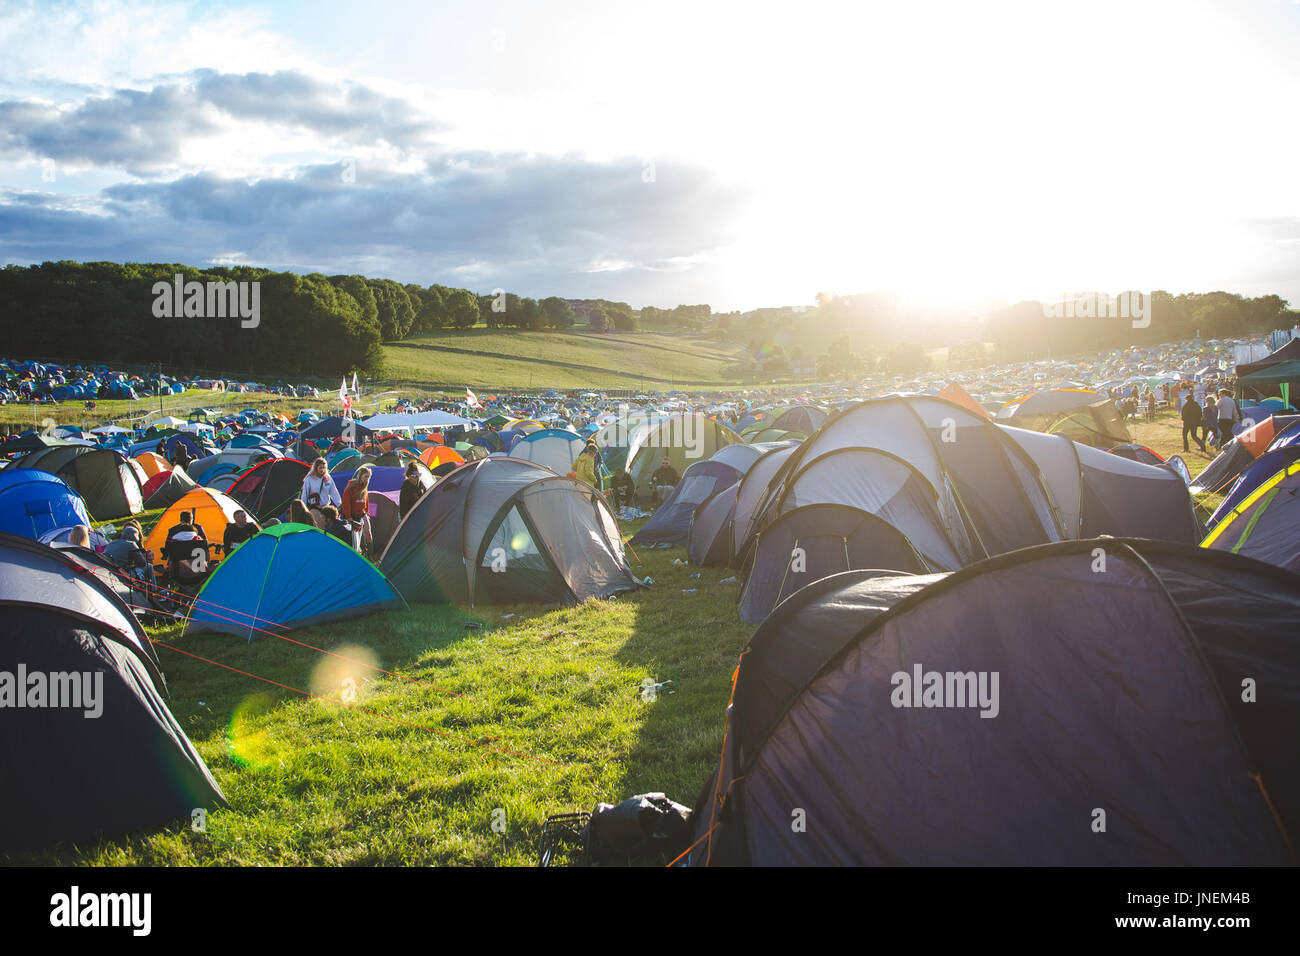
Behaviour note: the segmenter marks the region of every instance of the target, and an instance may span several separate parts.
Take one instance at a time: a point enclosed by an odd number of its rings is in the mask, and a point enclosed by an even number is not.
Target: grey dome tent
[[[740,659],[720,763],[696,805],[692,865],[1274,865],[1294,862],[1286,834],[1300,832],[1300,623],[1300,577],[1249,558],[1169,542],[1106,538],[1056,543],[1004,554],[948,575],[880,577],[861,571],[827,577],[780,604],[758,629]],[[1254,703],[1243,699],[1243,680],[1255,687]]]
[[[512,458],[494,456],[467,463],[445,476],[417,502],[396,529],[379,562],[380,570],[408,601],[452,602],[462,604],[530,602],[568,604],[632,590],[640,586],[627,563],[621,533],[605,499],[592,487],[575,479],[556,476],[544,466]]]
[[[862,569],[884,569],[880,573],[924,573],[932,570],[904,533],[884,519],[860,509],[837,504],[813,504],[796,508],[782,516],[758,538],[739,602],[739,618],[744,624],[758,624],[782,601],[806,585],[838,573]]]
[[[736,483],[741,476],[733,466],[706,459],[690,466],[665,500],[631,540],[633,546],[644,544],[659,545],[680,545],[686,542],[695,510],[701,503],[717,491]]]
[[[1201,530],[1185,481],[1171,468],[1140,463],[1072,440],[1063,435],[1053,435],[999,425],[1037,464],[1051,492],[1059,513],[1065,538],[1108,535],[1154,538],[1192,544],[1200,540]]]
[[[766,459],[753,466],[742,485],[734,525],[733,562],[744,559],[756,535],[788,509],[793,485],[811,475],[811,463],[831,460],[831,452],[855,450],[860,456],[875,452],[872,458],[859,458],[856,470],[837,463],[840,476],[817,481],[819,502],[847,504],[875,513],[877,509],[851,497],[866,490],[868,500],[878,497],[866,484],[880,481],[901,462],[928,488],[938,527],[928,544],[919,539],[918,526],[898,528],[938,567],[950,569],[987,556],[1062,539],[1059,519],[1036,463],[1013,441],[986,418],[945,399],[926,396],[879,398],[854,405],[828,419],[825,425],[787,456],[755,505],[746,488]],[[742,506],[753,509],[745,521]]]
[[[103,674],[96,718],[85,707],[16,707],[7,699],[0,731],[0,849],[31,849],[62,841],[81,841],[190,820],[193,809],[226,806],[224,795],[162,698],[162,679],[146,637],[128,608],[99,580],[57,550],[12,535],[0,534],[0,609],[6,624],[0,632],[0,696],[16,693],[19,668],[28,675],[27,702],[32,703],[30,675],[47,674],[46,693],[54,692],[54,675]],[[59,680],[63,692],[71,693],[71,682]]]
[[[145,482],[143,470],[139,464],[115,450],[90,446],[73,445],[52,447],[29,453],[11,467],[38,469],[59,476],[82,497],[91,516],[100,521],[128,517],[144,510],[142,487]]]
[[[717,492],[697,507],[693,514],[687,537],[687,556],[692,563],[703,566],[725,565],[730,559],[731,528],[740,484],[739,482]]]

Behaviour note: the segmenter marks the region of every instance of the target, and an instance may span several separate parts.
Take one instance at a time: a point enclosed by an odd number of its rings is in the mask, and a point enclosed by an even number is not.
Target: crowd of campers
[[[0,444],[0,601],[9,624],[0,642],[0,671],[109,661],[116,706],[100,721],[48,721],[21,710],[0,714],[0,746],[31,753],[35,770],[0,820],[0,850],[161,826],[226,798],[165,704],[167,688],[145,626],[181,620],[184,633],[215,632],[247,640],[422,603],[563,605],[643,591],[620,522],[638,522],[631,546],[682,550],[683,560],[736,578],[736,615],[755,631],[736,672],[723,752],[696,805],[685,864],[968,863],[1057,864],[1272,863],[1288,860],[1288,834],[1300,833],[1300,507],[1300,416],[1293,407],[1300,338],[1234,363],[1230,343],[1187,343],[1069,363],[1035,363],[913,379],[732,392],[472,394],[398,400],[378,415],[207,410],[130,426],[12,430]],[[1134,442],[1129,424],[1155,399],[1181,418],[1184,445],[1217,451],[1199,472]],[[1080,792],[1110,794],[1114,827],[1104,841],[1062,808]],[[5,388],[52,395],[50,369],[33,363],[5,363]],[[101,798],[94,813],[66,811],[92,780]],[[818,827],[792,832],[789,807],[805,808]],[[123,758],[119,740],[146,741]],[[132,772],[104,772],[123,759]]]

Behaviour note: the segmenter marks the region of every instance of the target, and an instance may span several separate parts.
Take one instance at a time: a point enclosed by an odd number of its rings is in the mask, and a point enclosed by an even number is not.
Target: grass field
[[[672,388],[720,388],[741,383],[749,358],[745,349],[704,333],[626,332],[592,333],[584,331],[546,332],[478,328],[465,331],[441,331],[384,346],[387,378],[431,388],[625,388],[666,390]]]
[[[428,605],[292,634],[294,638],[350,657],[347,661],[269,637],[252,642],[215,635],[179,636],[177,626],[154,634],[171,693],[169,705],[222,786],[232,807],[209,815],[206,833],[193,833],[188,825],[91,846],[66,846],[4,862],[115,864],[453,864],[534,865],[537,834],[545,817],[657,789],[690,806],[717,758],[732,669],[749,632],[735,617],[737,585],[718,583],[734,572],[674,565],[682,550],[642,552],[638,575],[651,574],[653,589],[570,608],[545,610],[529,606],[474,609]],[[313,699],[172,651],[171,646],[334,701]],[[646,678],[677,681],[678,692],[643,703],[638,685]],[[340,704],[343,677],[352,677],[359,689],[355,707]],[[393,677],[351,662],[369,658]]]

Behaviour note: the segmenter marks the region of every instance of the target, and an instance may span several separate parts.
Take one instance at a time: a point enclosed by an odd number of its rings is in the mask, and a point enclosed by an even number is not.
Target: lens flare
[[[264,728],[265,718],[273,709],[276,702],[270,695],[258,693],[247,697],[236,706],[231,716],[226,735],[228,753],[238,766],[254,769],[260,769],[275,765],[281,761],[279,747]]]
[[[380,675],[376,669],[380,664],[378,656],[369,648],[359,645],[344,645],[333,649],[333,654],[322,655],[312,672],[309,688],[313,693],[323,697],[349,704],[360,700],[366,687]]]
[[[527,549],[531,543],[531,538],[526,532],[520,532],[511,538],[510,545],[513,551],[522,551]]]

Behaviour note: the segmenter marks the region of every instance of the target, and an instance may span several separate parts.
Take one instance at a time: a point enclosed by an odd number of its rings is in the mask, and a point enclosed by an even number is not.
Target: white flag
[[[358,388],[357,375],[355,371],[354,372],[352,386],[352,391],[355,396],[359,397],[359,392]]]
[[[481,406],[475,394],[467,388],[466,390],[467,400],[467,404],[469,408],[481,407]]]
[[[338,395],[340,405],[346,406],[347,392],[347,387],[346,376],[343,376]]]

